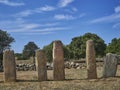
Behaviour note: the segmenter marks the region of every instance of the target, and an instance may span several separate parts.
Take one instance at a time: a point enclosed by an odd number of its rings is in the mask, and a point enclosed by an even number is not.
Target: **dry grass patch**
[[[94,79],[90,80],[87,79],[86,70],[87,69],[65,69],[66,76],[66,80],[62,81],[53,81],[52,70],[48,70],[48,81],[38,82],[37,79],[37,75],[36,71],[21,71],[17,72],[17,79],[18,81],[14,83],[4,83],[3,80],[3,75],[4,74],[0,73],[0,90],[120,90],[120,66],[118,66],[117,75],[115,76],[117,77],[104,79],[100,78],[102,75],[102,67],[98,67],[97,70],[98,75],[98,79]]]

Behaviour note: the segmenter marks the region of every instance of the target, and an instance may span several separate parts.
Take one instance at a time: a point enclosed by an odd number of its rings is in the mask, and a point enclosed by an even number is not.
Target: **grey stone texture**
[[[103,76],[104,78],[109,77],[114,77],[116,75],[117,67],[118,60],[119,58],[116,54],[108,53],[104,59],[103,72]]]
[[[38,81],[46,81],[47,79],[47,71],[46,62],[46,58],[45,51],[43,50],[36,50],[36,57],[37,69],[38,77]]]
[[[96,64],[96,60],[95,53],[94,44],[92,40],[88,40],[86,43],[86,57],[87,71],[88,79],[96,79],[97,77]]]
[[[5,50],[3,54],[3,61],[4,75],[4,82],[15,82],[16,80],[16,64],[15,60],[14,51],[10,50]]]
[[[53,46],[53,78],[55,81],[64,80],[65,78],[64,64],[64,54],[62,46],[62,42],[58,40],[56,41],[54,41]]]

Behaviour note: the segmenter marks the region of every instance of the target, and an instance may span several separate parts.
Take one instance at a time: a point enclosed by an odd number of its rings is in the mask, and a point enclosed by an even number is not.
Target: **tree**
[[[111,44],[110,42],[106,49],[106,53],[112,53],[120,55],[120,38],[116,39],[118,38],[113,38],[111,42]]]
[[[22,57],[22,53],[15,53],[15,58],[18,60],[24,60],[23,55]]]
[[[8,49],[12,46],[10,44],[15,41],[13,37],[9,36],[11,35],[6,32],[7,31],[0,30],[0,67],[1,65],[0,70],[1,71],[2,63],[3,51],[6,49]]]
[[[87,33],[82,36],[74,37],[71,42],[68,46],[71,54],[70,53],[70,58],[76,59],[85,58],[86,52],[86,41],[91,39],[92,40],[94,41],[95,46],[96,54],[98,57],[102,57],[105,53],[106,45],[104,42],[105,41],[98,36],[98,35],[90,33]]]
[[[52,55],[53,43],[52,41],[50,44],[43,47],[43,50],[45,50],[46,56],[48,62],[52,62],[53,58]]]
[[[52,62],[53,58],[52,56],[53,50],[52,52],[53,48],[53,42],[50,43],[50,44],[43,47],[43,50],[45,50],[47,59],[48,62]],[[63,48],[64,56],[65,60],[68,60],[70,56],[69,57],[69,52],[68,48],[64,45],[63,44]]]
[[[30,57],[34,57],[35,55],[35,50],[39,49],[37,45],[33,42],[28,42],[27,45],[24,46],[23,53],[22,54],[24,59],[29,59]]]

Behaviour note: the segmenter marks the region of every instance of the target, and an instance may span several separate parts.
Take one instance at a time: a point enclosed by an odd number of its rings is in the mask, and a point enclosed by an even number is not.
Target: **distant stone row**
[[[64,68],[69,69],[73,69],[71,68],[76,69],[86,69],[86,67],[87,67],[85,62],[83,63],[77,62],[79,63],[73,62],[75,61],[69,62],[71,61],[66,61],[64,64]],[[34,63],[30,63],[26,64],[22,63],[23,64],[17,64],[16,66],[16,70],[19,71],[36,71],[36,65]],[[47,66],[47,70],[53,70],[53,63],[47,63],[46,68]],[[95,64],[97,65],[95,66],[99,67],[103,67],[103,62],[100,62]]]
[[[62,46],[62,42],[60,41],[54,41],[53,46],[53,78],[55,81],[60,80],[65,80],[64,61],[64,55]],[[10,50],[5,50],[3,56],[3,60],[4,76],[4,82],[9,82],[16,81],[16,66],[14,54],[14,51]],[[96,60],[95,53],[94,44],[92,40],[88,40],[86,43],[86,57],[87,73],[88,79],[95,79],[97,78],[96,65]],[[37,50],[36,53],[36,68],[38,75],[38,81],[46,81],[47,79],[47,72],[46,61],[47,63],[45,52],[42,50]],[[108,54],[107,53],[106,58],[104,58],[103,75],[103,77],[108,77],[115,76],[117,68],[117,63],[118,59],[120,59],[117,55],[112,54]]]

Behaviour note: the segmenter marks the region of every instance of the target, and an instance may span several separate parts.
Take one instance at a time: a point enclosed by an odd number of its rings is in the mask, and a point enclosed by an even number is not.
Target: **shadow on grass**
[[[32,80],[16,80],[16,82],[42,82],[44,81]],[[64,81],[68,81],[81,80],[89,80],[87,79],[67,79],[63,80],[54,80],[57,81],[62,81],[60,82]],[[55,81],[53,80],[48,80],[50,79],[46,80],[47,81]]]
[[[23,80],[17,79],[16,82],[42,82],[44,81],[32,80]],[[47,81],[54,81],[52,80],[48,80],[50,79],[46,80]]]
[[[120,76],[115,76],[116,78],[120,78]]]
[[[65,80],[57,80],[62,82],[62,81],[68,81],[69,82],[69,81],[75,81],[78,80],[78,81],[89,81],[89,80],[92,81],[93,80],[93,81],[99,81],[100,80],[101,81],[101,80],[107,80],[107,79],[110,78],[109,76],[108,78],[103,78],[103,77],[101,77],[96,79],[88,79],[88,78],[83,78],[83,79],[65,79]],[[17,79],[16,82],[43,82],[43,81],[38,81],[38,80],[21,80],[21,79]],[[120,79],[120,76],[116,76],[111,78],[119,78]],[[54,80],[49,79],[45,81],[46,82],[46,81],[54,81]],[[4,83],[4,81],[0,81],[0,83]],[[56,80],[55,80],[56,81]]]
[[[0,81],[0,83],[3,83],[5,81]]]
[[[82,79],[66,79],[63,81],[69,81],[80,80],[89,80],[86,78]]]
[[[16,80],[16,82],[40,82],[37,80]]]

